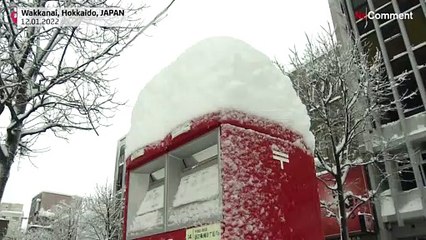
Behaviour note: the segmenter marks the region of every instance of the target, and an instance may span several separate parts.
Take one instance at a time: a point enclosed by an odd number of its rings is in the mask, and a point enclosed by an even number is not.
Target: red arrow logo
[[[363,12],[357,11],[354,13],[355,17],[356,20],[365,19],[367,16],[367,14]]]
[[[17,12],[16,11],[12,11],[10,17],[11,15],[11,19],[14,24],[17,24]]]

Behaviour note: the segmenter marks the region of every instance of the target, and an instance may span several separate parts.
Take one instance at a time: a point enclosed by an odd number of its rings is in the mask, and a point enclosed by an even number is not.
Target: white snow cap
[[[176,127],[190,120],[208,113],[224,109],[228,110],[232,109],[237,110],[275,121],[302,135],[305,142],[312,151],[314,147],[314,138],[310,130],[310,121],[306,109],[297,95],[289,78],[283,74],[268,57],[243,41],[228,37],[213,37],[201,41],[188,49],[173,62],[165,68],[148,83],[140,93],[133,110],[130,130],[126,138],[126,156],[149,144],[162,139]]]

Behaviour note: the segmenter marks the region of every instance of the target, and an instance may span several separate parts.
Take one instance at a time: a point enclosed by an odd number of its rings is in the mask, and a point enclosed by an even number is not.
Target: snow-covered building
[[[34,196],[32,200],[28,220],[27,229],[43,227],[49,226],[51,219],[54,215],[54,208],[59,205],[64,203],[70,205],[75,198],[75,196],[68,195],[59,193],[47,192],[42,192]]]
[[[157,75],[142,91],[133,110],[131,128],[126,136],[125,227],[124,237],[129,240],[186,239],[323,239],[321,224],[317,184],[312,153],[314,145],[313,134],[309,131],[310,121],[305,107],[295,93],[290,80],[279,71],[269,58],[242,41],[225,37],[219,37],[201,41],[186,51],[174,62]]]
[[[116,206],[119,210],[119,214],[124,214],[124,204],[125,182],[125,137],[124,137],[120,139],[119,140],[117,144],[116,156],[115,169],[114,176],[113,189],[113,193],[116,198]],[[121,239],[121,235],[116,238]]]
[[[122,199],[124,191],[124,187],[125,175],[124,176],[125,170],[125,137],[122,138],[117,142],[116,159],[114,176],[114,180],[113,193],[118,197],[116,198]]]
[[[14,239],[21,234],[18,234],[22,231],[21,226],[22,228],[22,223],[24,216],[23,208],[23,204],[17,203],[1,203],[0,206],[0,220],[1,220],[7,223],[7,231],[4,233],[0,233],[0,234],[3,238],[1,239]]]
[[[381,239],[426,239],[426,233],[426,111],[426,2],[421,0],[329,0],[332,17],[338,39],[343,42],[350,42],[352,37],[360,41],[359,47],[369,51],[373,55],[377,48],[382,54],[387,76],[390,81],[403,76],[407,79],[406,83],[393,87],[393,95],[390,101],[397,99],[398,95],[416,93],[410,98],[405,100],[393,111],[389,111],[386,118],[382,119],[375,129],[375,134],[389,140],[388,144],[394,153],[407,153],[408,159],[403,163],[389,162],[382,166],[382,170],[392,175],[384,186],[381,196],[375,203],[377,216]],[[374,189],[378,182],[373,171],[370,171],[370,180]],[[394,16],[407,16],[408,20],[400,18]]]

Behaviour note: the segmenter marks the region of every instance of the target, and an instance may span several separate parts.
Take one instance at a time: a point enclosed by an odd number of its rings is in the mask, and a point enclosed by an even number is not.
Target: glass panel
[[[163,168],[161,169],[156,171],[151,174],[152,180],[157,181],[162,180],[160,179],[164,179],[165,175],[165,169]]]
[[[424,66],[420,71],[421,76],[422,76],[423,83],[426,87],[426,65],[424,65]]]
[[[373,0],[373,3],[376,9],[379,8],[385,4],[389,3],[391,1],[389,0]]]
[[[421,112],[425,110],[424,109],[421,97],[418,91],[418,88],[416,80],[413,72],[412,72],[406,76],[406,81],[398,87],[399,92],[401,96],[405,95],[406,96],[412,96],[409,98],[405,98],[402,102],[404,109],[404,114],[407,118],[408,117]]]
[[[366,6],[367,4],[367,0],[352,0],[353,9],[356,10],[357,10]]]
[[[406,51],[406,50],[403,39],[401,35],[399,35],[389,40],[391,41],[386,42],[386,48],[388,52],[389,57],[391,60],[394,56],[403,52]]]
[[[397,0],[399,4],[400,11],[403,12],[404,12],[409,9],[416,5],[418,5],[420,3],[419,0]]]
[[[185,168],[192,168],[207,161],[212,159],[217,158],[218,154],[218,145],[216,144],[203,150],[195,153],[192,155],[188,157],[184,158],[183,163],[184,161]]]
[[[122,145],[120,148],[120,153],[119,154],[120,156],[125,154],[125,145]]]
[[[388,178],[386,171],[384,162],[379,162],[375,164],[376,170],[375,168],[374,177],[376,178],[376,182],[378,183],[382,181],[380,191],[384,191],[390,188]]]
[[[419,169],[421,173],[423,186],[426,186],[426,163],[422,164],[420,167],[419,165]]]
[[[129,181],[129,189],[127,213],[127,232],[130,239],[136,238],[161,232],[164,230],[165,196],[165,187],[164,170],[166,156],[159,157],[160,158],[150,162],[137,169],[130,172]]]
[[[412,70],[411,69],[411,65],[410,61],[406,52],[399,54],[394,56],[391,61],[391,64],[394,75],[397,76],[406,71]]]
[[[376,33],[371,33],[373,34],[370,34],[364,38],[362,43],[364,47],[364,48],[369,50],[368,54],[369,58],[369,60],[372,60],[375,55],[377,50],[380,50],[378,41]],[[399,119],[398,116],[396,109],[395,110],[386,112],[384,116],[381,119],[381,124],[384,124],[395,121]],[[389,104],[394,101],[393,100],[393,95],[389,93],[388,100],[384,101],[383,100],[383,104]],[[387,78],[387,75],[385,71],[383,76]]]
[[[415,50],[414,52],[416,59],[417,63],[419,66],[424,65],[426,65],[426,45],[420,48]]]
[[[192,156],[198,163],[203,161],[206,160],[210,159],[217,156],[218,154],[218,148],[217,144],[210,147],[192,155]]]
[[[413,189],[417,187],[417,186],[414,174],[413,169],[410,164],[400,163],[397,165],[399,166],[399,170],[398,172],[400,180],[402,190],[405,191]]]
[[[426,20],[422,10],[419,6],[417,9],[413,11],[413,20],[404,20],[404,23],[406,27],[408,35],[409,35],[410,42],[412,46],[415,46],[421,43],[426,42]]]
[[[397,21],[392,21],[387,24],[382,26],[381,29],[383,36],[384,40],[385,40],[391,37],[396,35],[396,34],[400,33],[400,30]]]
[[[364,49],[368,49],[368,56],[370,61],[373,59],[376,54],[376,52],[380,50],[380,46],[379,45],[377,36],[375,32],[370,34],[369,35],[362,39],[362,42]]]
[[[198,169],[200,166],[187,172],[183,173],[176,193],[174,197],[170,211],[168,223],[170,227],[186,227],[195,224],[210,223],[218,220],[221,214],[219,192],[219,171],[217,161],[212,165],[204,168]]]
[[[123,178],[123,167],[125,166],[121,165],[120,164],[118,171],[116,186],[116,189],[117,191],[121,190],[122,186]]]
[[[158,210],[164,207],[164,184],[159,186],[148,190],[145,197],[140,206],[137,212],[137,215],[143,215],[143,214]]]
[[[150,188],[146,193],[144,198],[139,207],[136,213],[136,216],[130,225],[130,232],[137,233],[137,235],[144,235],[147,233],[155,232],[159,231],[163,229],[163,224],[164,210],[163,212],[164,204],[164,183],[162,185]]]

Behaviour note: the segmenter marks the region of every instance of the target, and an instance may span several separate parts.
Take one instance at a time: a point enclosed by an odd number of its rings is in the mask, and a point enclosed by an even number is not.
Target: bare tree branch
[[[47,26],[39,27],[27,27],[17,26],[11,21],[9,6],[6,0],[1,0],[0,14],[5,17],[0,19],[0,116],[6,113],[11,116],[8,126],[1,135],[0,143],[7,149],[0,154],[0,201],[9,177],[10,169],[16,157],[33,155],[38,152],[34,147],[35,142],[40,140],[39,136],[43,133],[51,133],[57,137],[64,138],[75,130],[91,130],[98,134],[99,128],[108,125],[108,119],[123,104],[115,100],[116,91],[111,87],[111,81],[108,77],[108,71],[113,63],[125,49],[150,27],[160,22],[176,0],[171,0],[169,4],[144,25],[138,24],[143,22],[142,18],[133,19],[137,24],[133,26],[107,27],[88,25],[84,27],[51,27]],[[79,0],[59,0],[58,5],[62,7],[83,7],[87,8],[102,7],[120,7],[107,1]],[[17,0],[14,7],[43,7],[47,1],[27,1]],[[133,14],[144,9],[145,5],[131,6],[126,9]]]

